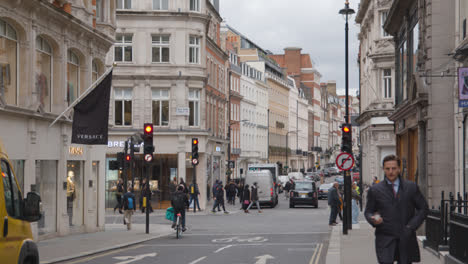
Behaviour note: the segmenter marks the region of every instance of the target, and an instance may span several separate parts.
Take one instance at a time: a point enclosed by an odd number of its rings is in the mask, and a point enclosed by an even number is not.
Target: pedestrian
[[[233,181],[231,181],[229,185],[230,199],[230,203],[233,205],[235,205],[235,202],[237,194],[237,188],[238,188],[235,182]]]
[[[380,182],[377,177],[378,176],[374,176],[373,178],[373,182],[372,185],[378,184]]]
[[[242,181],[241,180],[238,186],[238,190],[237,194],[239,198],[239,202],[241,205],[240,211],[241,210],[245,209],[243,207],[243,200],[244,186],[244,182]]]
[[[123,198],[123,202],[124,216],[123,221],[124,225],[127,225],[127,230],[131,230],[131,228],[132,216],[136,209],[136,205],[135,196],[133,192],[133,188],[132,187],[132,191],[128,191],[124,194]]]
[[[245,213],[249,213],[249,211],[247,209],[250,204],[251,199],[249,198],[251,197],[250,192],[249,185],[247,184],[245,184],[242,197],[243,197],[242,205]]]
[[[259,194],[259,188],[257,184],[257,182],[254,182],[251,188],[251,202],[248,207],[247,210],[248,211],[255,202],[256,205],[259,213],[262,213],[259,201],[258,192]]]
[[[330,206],[330,210],[329,225],[333,226],[337,224],[336,219],[338,213],[340,209],[340,200],[338,192],[339,185],[338,182],[334,182],[332,187],[328,190],[328,205]]]
[[[189,204],[192,204],[192,200],[193,202],[193,210],[195,213],[195,208],[198,208],[199,211],[201,211],[199,204],[199,200],[198,196],[200,195],[199,188],[197,183],[192,183],[189,188],[191,189],[189,191],[190,195],[190,199]]]
[[[218,186],[220,185],[220,181],[218,180],[216,180],[213,186],[212,192],[213,194],[213,198],[216,198],[217,196]],[[215,206],[217,204],[217,210],[221,212],[219,202],[218,205],[215,200],[214,202]]]
[[[177,188],[176,192],[172,195],[171,200],[171,204],[174,209],[174,220],[173,218],[172,228],[176,227],[177,214],[179,213],[181,214],[182,226],[182,231],[185,232],[186,230],[186,214],[185,209],[188,203],[188,199],[186,194],[185,193],[184,187],[181,183]]]
[[[213,206],[212,213],[216,213],[215,208],[218,207],[218,208],[221,206],[225,214],[227,214],[228,213],[225,208],[224,199],[224,191],[222,181],[219,181],[217,186],[216,195],[214,198],[215,202]]]
[[[360,195],[358,191],[358,187],[356,182],[354,182],[352,186],[351,198],[352,198],[351,202],[352,206],[352,224],[358,224],[359,208],[359,204],[361,199]]]
[[[375,245],[378,262],[382,264],[387,263],[394,263],[394,261],[405,264],[421,261],[420,256],[419,248],[416,236],[416,231],[424,221],[428,213],[428,205],[425,199],[416,183],[401,178],[400,172],[401,160],[396,155],[388,155],[383,160],[383,167],[385,178],[379,183],[374,184],[369,190],[367,196],[367,203],[365,211],[365,216],[367,220],[375,229]]]
[[[285,185],[284,189],[285,191],[285,199],[288,199],[290,195],[290,191],[293,190],[293,185],[294,183],[292,179],[290,179]]]
[[[151,204],[151,192],[150,187],[147,181],[146,182],[146,178],[144,178],[142,182],[141,191],[140,203],[140,207],[143,214],[145,212],[145,208],[148,207],[150,211],[151,214],[153,211]],[[143,201],[144,197],[147,197],[146,205],[143,205]]]
[[[117,186],[116,198],[117,202],[116,206],[114,208],[114,214],[116,210],[118,208],[120,214],[122,214],[122,198],[124,190],[123,181],[121,178],[119,178]]]

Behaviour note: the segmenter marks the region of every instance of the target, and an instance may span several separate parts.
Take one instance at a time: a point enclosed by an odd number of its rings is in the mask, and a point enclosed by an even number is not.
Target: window
[[[169,91],[164,89],[156,89],[152,90],[152,110],[153,118],[152,116],[154,126],[168,126],[169,124]]]
[[[190,36],[189,43],[189,63],[195,64],[199,64],[200,62],[200,37]]]
[[[67,64],[67,99],[68,105],[69,105],[74,102],[77,98],[79,93],[79,66],[80,66],[78,57],[73,51],[69,50],[67,56],[68,63]]]
[[[387,19],[389,11],[388,13],[388,11],[384,11],[380,13],[381,15],[381,26],[382,36],[385,37],[389,37],[390,35],[385,31],[384,26],[385,23]]]
[[[117,34],[116,36],[115,51],[115,56],[114,60],[117,62],[132,62],[132,35]]]
[[[384,69],[383,72],[383,98],[386,99],[391,98],[392,96],[392,76],[391,69]]]
[[[117,9],[131,9],[131,0],[116,0],[117,2]]]
[[[97,62],[93,60],[92,65],[92,81],[93,83],[96,82],[99,76],[99,70],[98,72],[99,68]]]
[[[37,94],[38,100],[43,109],[50,112],[52,103],[51,100],[51,84],[52,62],[52,50],[50,46],[43,38],[39,36],[36,40],[36,63],[35,86],[35,90]]]
[[[103,22],[104,20],[104,15],[103,0],[96,0],[96,20],[99,22]]]
[[[190,11],[195,11],[200,12],[200,0],[190,0]]]
[[[21,200],[22,196],[17,184],[16,180],[14,176],[8,163],[4,159],[1,162],[1,171],[3,183],[5,201],[5,205],[7,210],[8,215],[14,218],[21,218]]]
[[[156,10],[168,10],[168,0],[153,0],[153,9]]]
[[[161,63],[165,62],[165,63],[169,62],[170,47],[169,46],[169,35],[156,35],[152,36],[152,62]]]
[[[190,114],[189,117],[189,126],[199,126],[200,110],[200,90],[198,89],[189,89],[189,97],[188,95],[189,103]]]
[[[416,73],[418,70],[418,59],[419,39],[419,23],[417,23],[414,27],[412,31],[412,47],[413,47],[411,51],[412,53],[411,59],[412,59],[411,65],[412,69],[411,68],[411,73]]]
[[[114,90],[115,107],[114,124],[117,126],[128,126],[132,125],[132,89],[116,88]]]
[[[17,95],[18,91],[17,78],[17,59],[18,45],[16,32],[12,26],[0,19],[0,96],[6,104],[15,105],[17,104]]]
[[[401,80],[400,84],[401,84],[400,88],[402,99],[403,100],[407,99],[407,62],[408,64],[407,55],[407,50],[408,52],[407,45],[407,41],[405,40],[400,47],[400,80]]]

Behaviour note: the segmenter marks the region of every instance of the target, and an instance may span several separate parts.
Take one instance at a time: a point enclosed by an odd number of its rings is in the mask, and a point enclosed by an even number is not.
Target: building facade
[[[364,183],[371,184],[374,176],[382,178],[382,160],[386,155],[395,153],[395,145],[394,124],[387,118],[394,112],[393,104],[395,97],[395,48],[392,36],[385,31],[383,26],[388,16],[392,1],[362,0],[360,6],[355,22],[361,25],[359,36],[360,46],[359,67],[360,65],[360,89],[359,93],[361,113],[356,120],[360,126],[360,142],[362,150],[362,178]]]
[[[24,194],[30,191],[39,192],[42,200],[42,218],[36,223],[32,224],[34,237],[38,240],[75,233],[103,231],[105,221],[104,198],[105,146],[87,146],[71,144],[72,113],[68,113],[53,126],[49,126],[55,119],[106,71],[105,63],[106,55],[113,42],[115,19],[115,7],[113,3],[96,6],[94,1],[31,1],[21,2],[8,0],[0,2],[0,71],[2,77],[0,83],[0,122],[2,126],[0,137],[7,151]]]
[[[228,116],[228,88],[227,77],[228,55],[220,47],[219,29],[221,20],[218,1],[199,0],[187,1],[174,1],[129,0],[117,2],[117,24],[116,41],[109,55],[109,61],[117,64],[114,71],[113,89],[110,116],[109,147],[107,151],[107,161],[115,159],[117,152],[122,151],[123,142],[136,133],[140,133],[144,123],[152,123],[154,127],[154,157],[149,167],[150,187],[155,194],[152,200],[154,206],[161,208],[169,206],[170,192],[170,182],[175,179],[178,183],[182,179],[188,183],[192,182],[194,169],[196,169],[196,179],[201,193],[200,206],[204,208],[210,196],[210,189],[216,179],[224,180],[226,171]],[[144,175],[142,157],[138,153],[136,162],[135,175],[121,175],[116,171],[107,170],[107,207],[113,207],[115,202],[115,185],[119,177],[133,180],[138,200],[142,179]],[[192,138],[199,138],[199,165],[193,168],[190,155]]]

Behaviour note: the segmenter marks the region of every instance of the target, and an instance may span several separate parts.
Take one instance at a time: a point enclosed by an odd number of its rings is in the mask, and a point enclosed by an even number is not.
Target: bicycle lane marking
[[[225,249],[232,247],[234,245],[228,245],[226,246],[221,248],[213,252],[214,253],[218,253]]]
[[[194,264],[198,263],[203,260],[207,258],[207,256],[203,256],[205,257],[200,257],[200,258],[193,261],[188,264]]]

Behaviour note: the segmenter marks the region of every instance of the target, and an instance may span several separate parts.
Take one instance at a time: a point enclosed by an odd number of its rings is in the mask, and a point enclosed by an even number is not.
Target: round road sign
[[[192,164],[194,165],[198,165],[198,161],[199,163],[198,159],[194,159],[196,158],[192,159]]]
[[[336,164],[338,168],[345,171],[349,170],[354,166],[354,162],[355,162],[353,157],[352,154],[346,153],[342,153],[338,155],[336,159]]]
[[[146,162],[151,162],[153,159],[153,155],[149,154],[146,154],[145,157],[144,156]]]

